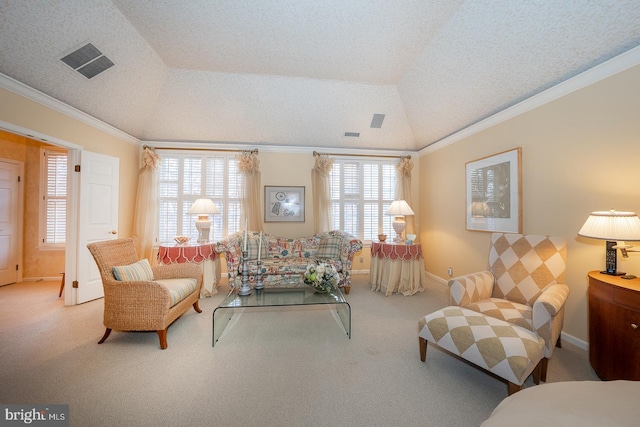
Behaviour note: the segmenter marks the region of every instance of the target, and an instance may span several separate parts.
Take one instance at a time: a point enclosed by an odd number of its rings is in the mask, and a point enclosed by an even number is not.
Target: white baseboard
[[[427,276],[437,282],[444,285],[447,285],[448,280],[442,278],[434,274],[427,272],[426,271],[426,276]]]
[[[370,272],[370,270],[353,270],[352,268],[351,274],[354,275],[368,275]]]
[[[586,351],[588,351],[589,347],[589,343],[583,340],[577,338],[571,335],[564,332],[563,333],[562,331],[561,336],[562,341],[565,341],[570,343]]]

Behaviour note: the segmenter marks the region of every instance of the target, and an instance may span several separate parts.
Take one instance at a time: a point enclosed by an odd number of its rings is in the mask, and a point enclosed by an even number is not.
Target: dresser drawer
[[[640,293],[632,290],[619,288],[615,287],[617,288],[613,288],[613,301],[618,304],[623,305],[632,309],[640,311]]]

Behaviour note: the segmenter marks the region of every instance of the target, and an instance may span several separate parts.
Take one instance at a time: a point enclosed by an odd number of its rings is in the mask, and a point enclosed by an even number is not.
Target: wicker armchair
[[[114,329],[122,331],[156,331],[159,337],[161,349],[167,349],[167,331],[169,326],[192,306],[199,313],[198,299],[202,282],[202,273],[197,266],[186,263],[148,267],[151,280],[117,280],[114,274],[114,267],[129,266],[138,262],[133,238],[97,242],[87,245],[97,264],[102,280],[104,291],[104,323],[106,330],[99,344],[103,343]]]

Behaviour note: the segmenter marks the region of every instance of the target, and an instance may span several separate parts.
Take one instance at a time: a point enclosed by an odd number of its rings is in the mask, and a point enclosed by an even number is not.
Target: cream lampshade
[[[201,243],[209,241],[209,236],[211,225],[208,215],[211,214],[219,214],[220,212],[211,199],[205,198],[201,199],[197,199],[187,212],[190,214],[199,214],[195,224],[199,234],[197,241]]]
[[[414,211],[413,211],[405,200],[394,200],[386,212],[386,215],[395,216],[395,219],[393,223],[393,227],[397,234],[396,238],[393,240],[396,242],[403,242],[402,235],[406,226],[406,223],[403,216],[414,215]]]
[[[632,247],[623,243],[626,241],[640,241],[640,219],[635,212],[620,212],[613,210],[605,211],[592,212],[578,233],[581,236],[597,239],[606,240],[606,268],[602,273],[613,275],[624,275],[624,273],[617,271],[617,249],[621,249],[623,256],[626,256],[627,248]]]

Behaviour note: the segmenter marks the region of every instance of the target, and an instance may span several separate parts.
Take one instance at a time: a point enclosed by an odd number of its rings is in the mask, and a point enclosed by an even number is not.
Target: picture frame
[[[305,186],[264,186],[264,222],[305,222]]]
[[[522,233],[522,149],[519,147],[514,149],[472,161],[466,163],[466,229],[472,231]]]

